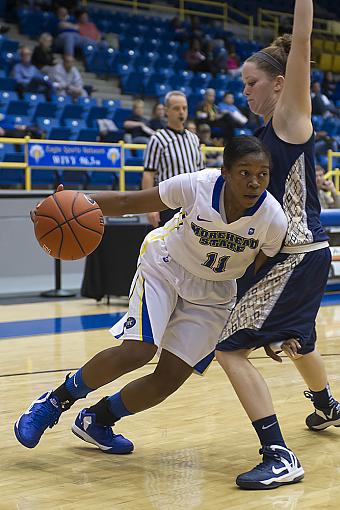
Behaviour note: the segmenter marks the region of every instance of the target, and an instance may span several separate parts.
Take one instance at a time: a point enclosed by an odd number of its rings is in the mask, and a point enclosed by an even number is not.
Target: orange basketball
[[[37,208],[34,224],[35,235],[41,247],[52,257],[64,260],[76,260],[86,256],[93,252],[100,242],[102,238],[104,229],[104,219],[101,210],[95,201],[81,192],[69,190],[63,190],[56,193],[43,200]]]

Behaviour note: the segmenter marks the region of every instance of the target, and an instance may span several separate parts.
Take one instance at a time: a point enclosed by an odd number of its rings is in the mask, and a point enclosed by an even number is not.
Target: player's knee
[[[125,364],[132,369],[137,368],[143,366],[151,360],[157,352],[157,348],[153,344],[149,344],[142,342],[138,341],[134,341],[126,340],[119,346],[121,359],[122,364]]]
[[[157,392],[160,402],[166,398],[176,391],[185,381],[189,375],[186,374],[182,376],[179,372],[173,373],[170,370],[168,373],[160,372],[156,369],[153,375],[153,382],[154,386],[157,390]]]

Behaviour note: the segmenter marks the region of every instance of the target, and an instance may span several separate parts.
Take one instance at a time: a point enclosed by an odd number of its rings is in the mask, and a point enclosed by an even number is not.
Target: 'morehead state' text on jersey
[[[318,242],[327,241],[328,237],[324,231],[320,221],[320,206],[316,186],[314,156],[315,150],[314,133],[305,144],[291,144],[280,139],[276,134],[271,119],[267,125],[259,129],[256,134],[268,148],[272,156],[273,166],[268,189],[281,204],[287,217],[288,223],[287,235],[285,241],[285,247],[296,247]]]
[[[245,215],[235,222],[227,223],[224,205],[224,197],[225,181],[219,170],[207,169],[199,172],[180,175],[159,183],[159,191],[162,202],[171,209],[182,208],[180,212],[162,228],[169,255],[189,272],[201,278],[217,281],[227,280],[241,277],[261,249],[270,258],[279,252],[286,233],[287,221],[281,207],[271,194],[265,191],[254,206],[246,210]],[[153,234],[158,237],[161,229],[157,229]],[[149,234],[148,242],[152,241],[153,236]]]

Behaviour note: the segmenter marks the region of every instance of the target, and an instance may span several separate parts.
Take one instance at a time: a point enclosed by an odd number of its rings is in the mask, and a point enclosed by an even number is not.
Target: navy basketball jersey
[[[284,245],[288,247],[295,247],[329,240],[320,222],[320,204],[318,198],[315,175],[314,148],[315,140],[313,134],[305,144],[291,144],[280,139],[276,134],[271,119],[267,125],[261,128],[256,132],[256,136],[261,139],[270,152],[272,157],[273,166],[268,190],[280,203],[286,215],[288,222],[288,229]]]

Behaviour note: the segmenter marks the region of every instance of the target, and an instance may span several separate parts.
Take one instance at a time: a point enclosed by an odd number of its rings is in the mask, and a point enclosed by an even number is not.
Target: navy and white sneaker
[[[28,448],[34,448],[39,442],[42,435],[47,428],[52,428],[58,421],[62,412],[60,403],[57,397],[51,391],[44,394],[32,403],[26,412],[20,416],[14,426],[14,431],[17,439],[22,445]]]
[[[132,452],[134,448],[133,443],[121,435],[114,434],[111,426],[104,426],[96,423],[96,414],[88,412],[88,409],[83,409],[78,415],[72,427],[72,432],[78,437],[87,442],[98,446],[103,452],[113,454],[124,454]]]
[[[315,411],[311,414],[306,417],[306,424],[309,429],[315,431],[320,431],[325,429],[331,426],[340,427],[340,403],[330,396],[329,402],[329,406],[326,408],[316,408],[314,404]],[[314,403],[313,395],[311,392],[305,390],[304,395],[308,398]]]
[[[236,484],[241,488],[255,490],[263,490],[276,488],[283,485],[296,483],[303,479],[304,475],[304,471],[299,461],[293,452],[287,448],[279,445],[270,445],[260,449],[259,453],[263,455],[263,459],[261,463],[249,471],[239,475],[236,480]]]

